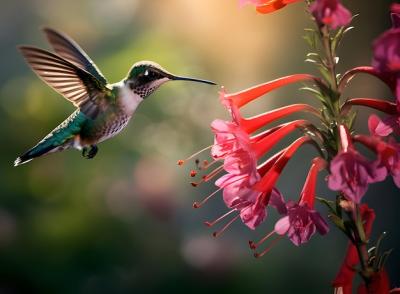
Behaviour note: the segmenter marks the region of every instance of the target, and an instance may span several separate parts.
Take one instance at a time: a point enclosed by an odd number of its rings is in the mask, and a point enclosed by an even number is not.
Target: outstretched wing
[[[84,51],[73,39],[66,35],[53,29],[45,27],[43,30],[49,43],[57,54],[67,60],[90,73],[91,74],[104,84],[108,84],[107,83],[106,79],[90,58]]]
[[[104,82],[100,81],[91,74],[72,63],[55,54],[39,48],[28,46],[21,46],[19,49],[30,66],[37,75],[52,88],[70,101],[84,113],[91,118],[95,118],[99,112],[105,108],[108,104],[107,98],[110,96],[106,94],[109,90]]]

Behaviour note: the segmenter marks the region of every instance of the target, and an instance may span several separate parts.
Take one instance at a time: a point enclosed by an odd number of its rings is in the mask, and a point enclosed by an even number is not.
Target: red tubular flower
[[[214,161],[201,165],[196,161],[200,170],[204,170],[210,166],[218,163],[222,164],[196,182],[192,183],[193,187],[210,180],[224,171],[228,172],[218,179],[215,184],[219,189],[208,196],[203,200],[192,205],[196,208],[200,207],[208,200],[222,190],[223,199],[230,211],[213,222],[207,222],[207,226],[212,226],[233,213],[237,214],[220,230],[213,235],[219,235],[234,221],[240,217],[243,223],[253,230],[266,218],[266,210],[268,203],[282,213],[282,206],[277,207],[282,201],[283,197],[275,187],[271,187],[268,191],[260,191],[254,188],[270,170],[276,168],[276,164],[288,160],[286,156],[310,139],[306,137],[300,139],[287,148],[278,152],[257,168],[258,161],[282,139],[298,128],[304,128],[311,124],[305,120],[298,120],[283,124],[266,130],[253,136],[250,135],[272,122],[297,112],[302,111],[310,112],[319,116],[319,111],[306,104],[294,104],[283,107],[249,118],[243,118],[240,113],[239,108],[259,97],[275,89],[295,82],[311,80],[321,84],[319,79],[311,75],[299,74],[281,78],[234,94],[226,94],[223,89],[220,93],[221,102],[225,105],[232,117],[231,121],[216,120],[212,122],[211,128],[215,135],[214,143],[211,147],[211,155]],[[191,177],[197,177],[197,172],[190,172]],[[267,197],[269,201],[258,201]],[[190,156],[189,159],[199,154],[199,152],[194,155]],[[185,159],[178,163],[183,164]],[[205,148],[201,152],[209,148]]]
[[[391,114],[392,115],[397,114],[397,106],[395,103],[383,100],[371,98],[353,98],[346,101],[346,105],[352,105],[365,106],[374,109],[378,110],[387,114]]]
[[[259,202],[267,205],[269,200],[270,194],[275,184],[284,168],[288,162],[292,157],[298,149],[302,145],[311,141],[310,137],[304,136],[298,139],[289,146],[285,150],[279,158],[271,168],[265,174],[262,178],[254,187],[255,190],[265,193],[262,197],[257,200]]]
[[[260,158],[270,150],[283,138],[295,130],[299,128],[305,127],[311,123],[305,120],[296,120],[283,125],[277,130],[271,134],[251,144],[254,153],[257,158]]]
[[[396,80],[390,74],[377,71],[374,67],[370,66],[360,66],[351,69],[344,73],[339,82],[339,90],[342,92],[349,82],[358,74],[362,73],[370,75],[375,77],[379,79],[383,82],[395,93],[396,91]]]
[[[310,11],[315,18],[317,22],[320,26],[326,25],[333,29],[336,29],[342,26],[347,26],[351,21],[352,16],[350,11],[341,4],[339,0],[316,0],[310,7]]]
[[[278,10],[285,7],[287,5],[293,3],[299,2],[302,0],[240,0],[240,5],[243,5],[249,3],[255,5],[256,7],[257,12],[264,14],[270,13]]]
[[[276,79],[263,84],[258,85],[242,91],[236,93],[228,94],[221,96],[223,104],[230,106],[231,104],[237,107],[241,107],[252,101],[257,98],[270,92],[276,89],[296,82],[313,81],[321,85],[323,84],[320,79],[314,76],[307,74],[296,74]]]
[[[307,104],[294,104],[285,106],[250,118],[240,118],[240,124],[247,133],[251,133],[272,122],[287,116],[294,113],[302,111],[310,112],[314,114],[319,116],[320,112],[313,107]]]
[[[332,284],[336,290],[341,289],[342,292],[336,292],[334,293],[352,294],[352,286],[353,280],[356,274],[356,268],[359,262],[359,257],[357,252],[357,248],[350,242],[347,249],[346,255],[337,275]],[[364,221],[363,224],[367,239],[369,238],[372,230],[372,226],[375,219],[375,215],[374,210],[368,207],[367,204],[362,204],[360,208],[361,219]]]

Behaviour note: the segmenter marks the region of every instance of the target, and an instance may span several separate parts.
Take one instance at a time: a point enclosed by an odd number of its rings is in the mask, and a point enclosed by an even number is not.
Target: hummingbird
[[[24,58],[33,71],[49,86],[73,104],[77,109],[65,120],[33,147],[14,161],[14,167],[26,163],[37,157],[71,148],[82,151],[83,158],[92,159],[98,152],[97,144],[115,136],[125,128],[140,104],[163,84],[169,81],[189,81],[217,85],[211,81],[174,75],[162,68],[159,64],[149,61],[140,61],[133,64],[128,73],[120,82],[109,84],[106,79],[95,64],[79,45],[71,38],[65,34],[51,28],[44,27],[43,32],[55,53],[32,46],[22,46],[18,47]]]

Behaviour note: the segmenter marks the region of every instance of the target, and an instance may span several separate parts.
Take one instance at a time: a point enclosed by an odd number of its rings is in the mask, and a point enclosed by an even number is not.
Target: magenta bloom
[[[352,145],[349,132],[345,126],[339,125],[342,149],[333,159],[330,164],[330,174],[328,178],[328,186],[331,190],[338,191],[342,191],[348,199],[354,202],[359,203],[367,190],[370,183],[378,182],[384,180],[387,174],[387,170],[384,166],[380,166],[378,161],[369,162],[366,158],[356,151]]]
[[[216,159],[223,158],[228,155],[238,150],[249,141],[249,137],[237,124],[217,119],[212,122],[211,128],[215,135],[214,144],[211,150],[212,157]]]
[[[309,172],[306,180],[298,203],[291,201],[281,203],[280,207],[284,206],[280,213],[286,215],[278,221],[275,226],[276,234],[283,235],[287,234],[292,243],[298,246],[309,241],[313,234],[317,231],[322,235],[326,234],[329,230],[328,226],[326,222],[317,211],[313,209],[315,200],[315,192],[318,172],[326,166],[326,162],[320,158],[315,158]]]
[[[240,216],[242,220],[250,229],[254,229],[265,220],[266,216],[266,205],[255,201],[240,211]],[[283,213],[282,209],[282,203],[284,203],[283,197],[281,193],[275,188],[273,188],[268,205],[274,207],[279,213]],[[259,197],[264,197],[259,192]]]
[[[277,234],[282,235],[287,234],[292,243],[298,246],[309,241],[313,234],[317,231],[322,235],[326,234],[329,230],[328,226],[326,222],[316,210],[310,208],[305,204],[299,204],[293,201],[288,201],[286,204],[287,211],[285,216],[278,221],[275,225],[275,230]]]
[[[260,177],[256,170],[250,173],[241,175],[229,174],[229,173],[219,178],[215,183],[216,186],[223,189],[223,199],[228,208],[237,207],[242,207],[248,205],[249,202],[254,203],[259,193],[250,188],[259,181]]]
[[[378,182],[384,180],[387,174],[386,168],[378,165],[378,162],[371,162],[369,161],[355,150],[351,149],[346,152],[340,151],[332,161],[330,167],[330,175],[328,178],[328,186],[331,190],[338,191],[343,191],[346,197],[350,200],[359,203],[367,190],[370,183]]]
[[[394,132],[398,134],[400,133],[400,120],[399,122],[400,117],[394,116],[390,116],[382,120],[376,115],[372,114],[369,118],[368,123],[368,127],[371,134],[371,135],[376,136],[385,137],[389,135],[393,132]]]
[[[348,25],[351,21],[352,15],[350,11],[341,4],[339,0],[316,0],[310,7],[310,11],[317,21],[321,26],[326,25],[333,29],[336,29],[342,26]]]

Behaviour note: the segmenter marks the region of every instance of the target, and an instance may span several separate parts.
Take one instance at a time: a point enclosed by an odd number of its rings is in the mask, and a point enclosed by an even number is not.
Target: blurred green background
[[[226,210],[219,196],[199,210],[192,209],[191,204],[215,189],[212,185],[193,188],[189,185],[188,168],[178,169],[176,161],[213,142],[208,125],[215,118],[227,117],[218,100],[217,87],[179,82],[166,84],[142,105],[126,130],[117,137],[100,145],[97,158],[85,161],[77,151],[67,151],[38,159],[15,169],[12,164],[16,157],[36,143],[74,110],[73,106],[40,81],[24,62],[15,47],[19,44],[30,44],[48,48],[39,29],[43,24],[67,32],[84,48],[111,82],[120,81],[134,62],[144,59],[156,61],[173,73],[214,80],[231,92],[295,72],[315,72],[311,66],[303,62],[307,49],[302,39],[303,28],[311,25],[304,13],[304,4],[298,3],[271,15],[257,15],[252,7],[239,8],[236,0],[183,0],[143,1],[135,0],[97,1],[3,0],[0,12],[1,67],[0,82],[0,293],[251,293],[333,293],[330,284],[342,260],[347,241],[334,227],[325,238],[317,236],[304,246],[297,248],[287,240],[282,241],[264,258],[255,260],[247,245],[248,239],[256,240],[272,229],[276,216],[272,212],[269,220],[254,233],[237,221],[222,237],[214,239],[202,222],[220,216]],[[341,71],[352,66],[370,64],[372,40],[390,25],[388,10],[390,0],[354,1],[343,1],[355,13],[361,13],[354,23],[356,29],[347,36],[341,50]],[[400,286],[400,239],[398,209],[400,202],[399,193],[390,180],[371,187],[365,199],[376,210],[377,216],[373,238],[385,229],[390,233],[384,245],[395,250],[389,260],[388,268],[394,286]],[[286,198],[296,199],[302,186],[313,153],[305,147],[289,165],[278,185]],[[245,109],[245,114],[253,114],[294,101],[311,102],[312,98],[296,90],[301,86],[295,85],[262,98]],[[345,95],[363,97],[393,97],[382,84],[368,77],[358,77]],[[359,116],[358,128],[366,132],[367,112]],[[321,176],[320,194],[334,196],[325,187]]]

